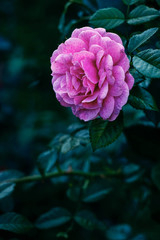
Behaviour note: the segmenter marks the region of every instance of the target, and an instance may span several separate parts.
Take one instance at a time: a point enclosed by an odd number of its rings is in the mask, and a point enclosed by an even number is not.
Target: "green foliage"
[[[159,44],[160,31],[159,16],[159,0],[146,1],[142,0],[127,0],[109,1],[98,0],[42,1],[11,1],[1,0],[0,4],[1,26],[0,51],[1,56],[0,67],[0,89],[1,93],[0,104],[0,125],[1,129],[0,152],[1,156],[0,175],[0,239],[19,239],[18,234],[23,234],[20,239],[65,239],[140,240],[159,240],[160,209],[159,205],[160,175],[159,157],[160,153],[160,112],[158,112],[160,104],[159,86],[160,70],[160,55]],[[99,118],[87,124],[74,118],[70,110],[59,105],[54,97],[50,83],[51,79],[48,65],[51,54],[62,40],[69,38],[73,29],[90,25],[94,27],[104,27],[107,31],[111,29],[122,38],[130,63],[130,71],[135,80],[134,86],[130,93],[128,100],[119,117],[114,122],[104,121]]]
[[[96,12],[92,15],[90,19],[90,23],[94,25],[96,27],[102,27],[107,29],[111,29],[116,27],[122,24],[125,20],[124,14],[119,10],[115,8],[107,8],[105,9],[101,9]]]
[[[129,103],[134,107],[137,109],[147,110],[151,110],[158,111],[157,105],[156,105],[155,101],[152,96],[148,91],[141,87],[137,86],[133,88],[130,94],[129,99]]]
[[[11,194],[14,190],[15,184],[14,183],[10,183],[4,182],[5,183],[1,183],[0,186],[0,199],[2,199]]]
[[[159,62],[160,56],[160,50],[147,49],[147,50],[142,51],[138,53],[138,54],[133,57],[133,65],[139,72],[148,77],[153,78],[159,78],[160,74],[160,60]]]
[[[130,226],[131,225],[125,224],[120,224],[122,225],[117,225],[113,227],[112,227],[108,230],[106,235],[108,240],[116,240],[114,239],[119,240],[127,240],[130,235],[132,230]]]
[[[141,0],[122,0],[124,4],[128,5],[132,5],[139,2]]]
[[[155,19],[159,17],[160,17],[159,11],[153,8],[150,8],[144,5],[141,5],[137,7],[130,12],[128,18],[127,23],[133,25],[142,24]]]
[[[105,229],[105,225],[96,218],[96,217],[91,211],[87,210],[82,210],[78,212],[77,212],[74,218],[75,221],[82,227],[87,229],[88,230],[101,229],[101,230]]]
[[[135,50],[143,44],[158,31],[158,28],[152,28],[150,29],[149,29],[140,34],[133,35],[130,39],[128,45],[128,51],[131,52],[135,51]]]
[[[51,170],[56,163],[58,155],[57,151],[54,148],[53,150],[49,150],[39,155],[37,162],[38,168],[41,174],[44,175],[45,175],[45,173]]]
[[[1,215],[0,216],[0,229],[5,230],[19,234],[21,234],[25,233],[33,228],[33,226],[29,221],[28,219],[27,219],[23,216],[19,214],[12,212],[8,213],[5,214]]]
[[[87,188],[84,193],[83,196],[82,200],[85,202],[95,202],[100,200],[106,197],[106,195],[110,193],[112,190],[112,188],[110,187],[105,187],[99,183],[96,183],[92,184],[88,187]]]
[[[156,164],[152,169],[152,171],[151,176],[154,183],[160,191],[160,163]]]
[[[122,133],[123,127],[123,117],[121,113],[118,118],[115,121],[111,122],[100,119],[93,120],[90,126],[90,138],[92,147],[94,151],[99,148],[104,147],[110,144],[116,140],[120,135]]]
[[[67,209],[59,207],[57,207],[52,209],[46,213],[42,214],[37,220],[36,223],[36,227],[40,229],[48,229],[54,227],[56,227],[64,224],[71,220],[71,215],[69,211]]]

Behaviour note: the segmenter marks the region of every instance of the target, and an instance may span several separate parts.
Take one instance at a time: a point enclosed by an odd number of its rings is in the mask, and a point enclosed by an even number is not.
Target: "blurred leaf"
[[[160,7],[160,0],[156,0],[157,3]]]
[[[89,230],[99,229],[103,229],[104,231],[105,227],[104,224],[99,221],[91,211],[87,210],[84,210],[77,212],[74,218],[74,219],[80,226]]]
[[[130,238],[128,238],[130,235],[132,230],[130,225],[126,224],[120,224],[122,225],[118,225],[111,227],[108,231],[107,229],[107,233],[106,235],[108,240],[126,240]]]
[[[84,124],[83,126],[82,124],[78,122],[79,123],[74,123],[70,125],[69,125],[68,129],[69,133],[71,133],[76,132],[82,128],[84,128]]]
[[[160,16],[160,15],[159,11],[153,8],[150,8],[144,5],[141,5],[137,7],[130,12],[128,18],[127,23],[133,25],[140,24],[153,20],[158,17]]]
[[[151,176],[154,183],[160,191],[160,163],[156,164],[152,169]]]
[[[66,141],[62,144],[61,151],[64,155],[65,154],[71,150],[79,146],[80,144],[80,140],[78,138],[72,137],[68,137],[70,138],[66,139]]]
[[[158,28],[153,28],[149,29],[140,34],[133,35],[130,39],[129,42],[128,47],[128,51],[131,52],[135,51],[135,50],[149,39],[158,31]]]
[[[7,213],[0,216],[0,229],[5,230],[19,234],[21,234],[25,233],[33,228],[32,222],[31,224],[28,219],[27,219],[23,216],[19,214],[12,212],[9,213]]]
[[[54,149],[52,150],[51,150],[44,152],[40,154],[37,160],[37,165],[39,170],[42,175],[43,175],[47,172],[51,170],[51,169],[55,164],[57,160],[58,154],[56,150]]]
[[[141,0],[122,0],[124,4],[128,5],[132,5],[140,1]]]
[[[93,150],[94,151],[99,148],[104,147],[110,144],[116,140],[120,135],[123,129],[123,118],[122,113],[121,113],[116,120],[115,120],[111,122],[102,120],[103,119],[96,119],[91,122],[90,129],[90,137],[91,143]]]
[[[59,207],[57,207],[52,209],[46,213],[42,214],[36,221],[36,227],[40,229],[48,229],[50,228],[59,226],[64,224],[71,220],[71,215],[69,211],[67,209]]]
[[[136,172],[140,169],[140,166],[136,164],[130,163],[132,164],[129,164],[125,166],[124,166],[123,170],[123,174],[128,175],[132,174]]]
[[[11,194],[14,190],[16,184],[14,183],[10,183],[4,182],[0,184],[0,199],[2,199]]]
[[[103,27],[107,29],[111,29],[118,26],[122,24],[125,20],[124,14],[119,10],[115,8],[107,8],[105,9],[101,9],[97,11],[92,15],[90,19],[90,23],[94,25],[96,27]]]
[[[1,171],[0,174],[0,182],[10,179],[11,181],[11,179],[15,179],[23,177],[25,175],[23,173],[17,170],[3,170],[5,171]]]
[[[94,202],[98,201],[102,199],[109,193],[112,191],[112,188],[107,187],[105,188],[99,184],[94,183],[94,184],[88,186],[83,195],[82,201],[83,200],[85,202]]]
[[[147,110],[151,110],[158,111],[158,109],[154,99],[150,93],[145,89],[141,87],[137,86],[133,88],[130,93],[128,102],[129,102],[130,105],[137,109]]]
[[[65,20],[65,16],[67,11],[69,7],[72,3],[73,2],[67,2],[64,7],[64,10],[60,18],[59,25],[58,26],[58,30],[62,33],[64,30]]]
[[[67,195],[70,200],[75,201],[75,202],[79,200],[80,194],[80,187],[72,187],[67,190]]]
[[[68,234],[65,232],[61,232],[57,233],[56,237],[59,238],[60,237],[68,239],[66,238],[68,238]]]
[[[148,77],[153,78],[159,78],[160,74],[160,50],[147,49],[147,50],[142,51],[138,53],[138,54],[133,57],[133,66],[142,74]]]
[[[81,4],[83,3],[83,0],[70,0],[70,2]]]

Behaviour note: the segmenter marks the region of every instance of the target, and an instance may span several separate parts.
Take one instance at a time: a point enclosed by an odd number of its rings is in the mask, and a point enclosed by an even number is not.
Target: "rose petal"
[[[72,33],[71,37],[74,38],[78,38],[79,34],[84,31],[89,30],[93,30],[93,28],[89,27],[82,27],[84,28],[76,29],[72,32]]]
[[[98,75],[96,67],[93,61],[92,60],[87,58],[88,59],[85,59],[81,61],[82,67],[84,71],[86,76],[91,82],[95,84],[98,83]]]
[[[108,96],[103,102],[103,105],[100,111],[100,116],[105,120],[109,118],[113,112],[114,108],[114,98],[112,96]]]
[[[100,99],[102,99],[106,98],[108,91],[108,84],[107,80],[105,80],[100,90],[99,95]]]
[[[74,64],[78,63],[86,58],[88,58],[92,60],[96,59],[95,58],[94,54],[90,52],[86,51],[80,51],[82,52],[77,52],[73,54],[72,63]]]
[[[118,66],[114,66],[113,69],[113,75],[117,84],[122,85],[124,82],[125,78],[125,74],[123,68],[121,66],[117,65]]]
[[[66,40],[64,44],[60,44],[60,46],[58,48],[59,52],[62,53],[71,53],[78,52],[84,50],[86,50],[87,46],[84,41],[80,40],[82,39],[74,38],[68,38],[70,39]]]
[[[92,110],[90,110],[82,109],[84,110],[80,110],[76,113],[76,117],[77,116],[82,120],[87,121],[95,119],[97,117],[100,110],[100,108]]]
[[[108,119],[110,121],[114,121],[118,116],[120,112],[120,110],[116,108],[115,108],[112,114]]]
[[[116,64],[122,67],[125,73],[128,71],[129,67],[129,60],[125,53],[124,52],[121,56],[121,57],[118,63]]]
[[[134,79],[132,75],[131,75],[128,71],[125,76],[125,80],[129,88],[129,90],[131,90],[134,84]]]
[[[122,46],[123,44],[121,39],[117,34],[108,32],[105,34],[105,36],[110,38],[110,39],[115,41],[116,42],[121,44]]]
[[[121,110],[122,108],[127,102],[129,94],[129,90],[128,86],[124,81],[123,87],[122,85],[123,89],[122,87],[122,93],[119,97],[115,98],[115,104],[116,108]]]

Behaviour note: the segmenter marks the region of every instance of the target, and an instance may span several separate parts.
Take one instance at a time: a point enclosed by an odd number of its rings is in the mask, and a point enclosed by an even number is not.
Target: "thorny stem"
[[[54,172],[47,173],[43,176],[39,175],[26,176],[21,178],[16,179],[12,179],[3,181],[4,182],[17,183],[25,183],[37,181],[45,181],[43,180],[48,179],[63,176],[79,176],[87,178],[111,178],[109,177],[122,178],[123,176],[121,170],[115,171],[109,170],[111,171],[103,172],[88,172],[78,171],[74,171],[66,172],[68,171]]]

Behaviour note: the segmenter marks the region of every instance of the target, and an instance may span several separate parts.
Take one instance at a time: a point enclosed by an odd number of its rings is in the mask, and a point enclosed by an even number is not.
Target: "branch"
[[[44,176],[40,175],[26,176],[21,178],[15,179],[6,180],[5,182],[18,183],[24,183],[36,181],[42,181],[46,179],[58,177],[63,176],[79,176],[87,178],[108,178],[112,177],[121,178],[123,177],[122,173],[119,169],[118,171],[109,170],[106,172],[92,172],[74,171],[67,172],[67,171],[56,172],[46,173]]]

